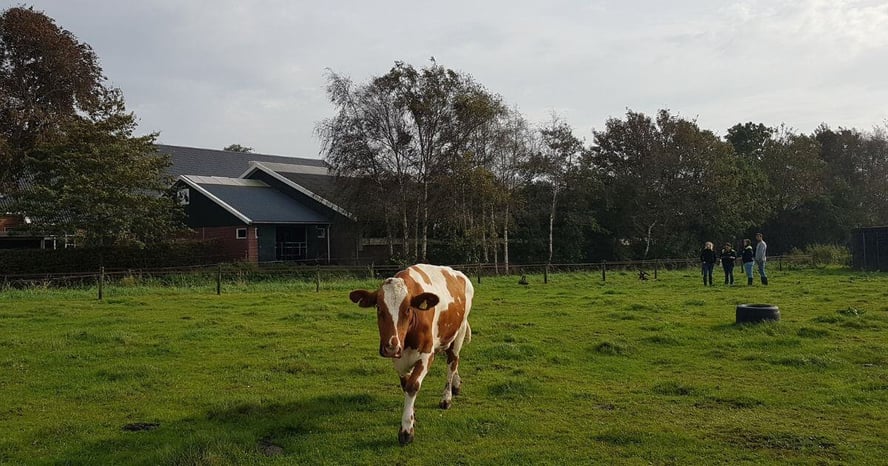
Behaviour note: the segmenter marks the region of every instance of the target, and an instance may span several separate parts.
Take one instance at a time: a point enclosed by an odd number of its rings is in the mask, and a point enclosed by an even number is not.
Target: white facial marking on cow
[[[401,304],[407,296],[407,287],[403,280],[399,278],[387,278],[382,285],[384,292],[384,301],[387,309],[391,316],[394,327],[394,332],[395,344],[401,343],[397,339],[397,329],[399,321],[399,312]]]

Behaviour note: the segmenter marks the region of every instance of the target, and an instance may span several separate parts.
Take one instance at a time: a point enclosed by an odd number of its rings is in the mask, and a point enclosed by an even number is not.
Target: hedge
[[[220,256],[218,243],[214,241],[191,241],[136,247],[75,248],[54,250],[42,249],[14,249],[0,250],[0,275],[33,274],[74,273],[96,271],[103,265],[107,270],[122,269],[152,269],[170,267],[183,267],[229,261],[229,257]]]

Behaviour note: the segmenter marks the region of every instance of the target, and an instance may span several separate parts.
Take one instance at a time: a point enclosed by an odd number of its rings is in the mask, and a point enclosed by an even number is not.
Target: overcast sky
[[[537,124],[546,123],[553,111],[574,127],[576,135],[591,142],[593,129],[602,129],[609,117],[623,118],[627,109],[652,115],[663,107],[723,136],[732,124],[749,121],[774,126],[784,123],[800,132],[812,132],[820,123],[869,131],[888,122],[888,2],[839,0],[721,0],[643,1],[621,0],[472,1],[204,0],[25,0],[94,48],[111,84],[122,89],[129,107],[139,117],[141,133],[158,131],[160,143],[218,149],[237,142],[261,153],[320,158],[320,144],[314,133],[315,125],[334,111],[325,94],[327,68],[360,83],[387,72],[397,60],[424,68],[432,55],[441,66],[467,73]],[[4,8],[21,3],[0,0]]]

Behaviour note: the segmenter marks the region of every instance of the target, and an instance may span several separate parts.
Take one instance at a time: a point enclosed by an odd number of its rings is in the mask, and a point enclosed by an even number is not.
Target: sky
[[[624,118],[627,110],[653,115],[662,108],[696,123],[722,137],[730,126],[748,121],[810,133],[821,124],[867,131],[888,125],[888,2],[840,0],[650,0],[550,0],[546,1],[454,0],[439,2],[397,0],[361,1],[325,0],[0,0],[2,8],[25,4],[43,12],[96,51],[109,83],[123,91],[129,109],[139,118],[139,133],[159,132],[158,143],[219,149],[234,143],[253,148],[256,153],[321,158],[321,144],[315,133],[316,124],[335,113],[325,91],[331,70],[360,84],[387,73],[398,60],[422,69],[432,56],[439,65],[468,74],[537,126],[549,122],[553,114],[572,125],[575,134],[589,144],[610,118]]]

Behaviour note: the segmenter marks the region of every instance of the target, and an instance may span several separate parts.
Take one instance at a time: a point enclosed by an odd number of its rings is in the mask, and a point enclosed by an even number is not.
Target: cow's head
[[[390,278],[385,280],[379,289],[375,291],[359,290],[352,291],[349,296],[352,302],[356,303],[361,307],[376,307],[380,341],[379,352],[382,357],[400,358],[404,345],[405,337],[416,312],[423,312],[433,308],[439,301],[438,296],[432,293],[422,292],[412,296],[402,278]]]

